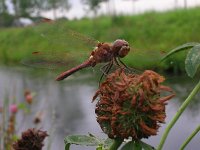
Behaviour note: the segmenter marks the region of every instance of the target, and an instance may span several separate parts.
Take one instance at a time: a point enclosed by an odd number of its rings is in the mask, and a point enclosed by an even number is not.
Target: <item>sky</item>
[[[177,7],[184,7],[184,2],[185,0],[110,0],[109,4],[107,3],[101,3],[101,5],[98,11],[98,15],[104,14],[108,14],[108,6],[110,7],[109,11],[111,12],[115,11],[118,14],[135,14],[142,13],[146,11],[156,10],[157,11],[163,11],[176,8]],[[81,0],[68,0],[72,7],[69,11],[62,12],[58,10],[57,12],[56,10],[56,17],[60,17],[64,16],[70,19],[79,18],[81,18],[85,16],[92,17],[94,13],[86,11],[86,6],[82,4]],[[200,6],[200,0],[186,0],[188,7]],[[54,19],[53,11],[48,11],[42,13],[43,16],[49,18]],[[7,6],[8,6],[11,13],[13,13],[13,7],[10,1],[12,0],[7,0]]]
[[[177,7],[184,7],[184,0],[135,0],[137,1],[129,0],[110,0],[109,7],[111,12],[116,11],[116,13],[121,14],[135,14],[142,13],[146,11],[156,10],[157,11],[163,11],[176,8]],[[69,11],[65,12],[64,13],[64,14],[57,11],[57,16],[65,16],[70,19],[79,18],[86,16],[90,17],[93,15],[92,12],[86,12],[86,6],[84,6],[81,4],[81,0],[69,0],[69,1],[72,6],[72,7]],[[108,13],[107,8],[108,8],[108,4],[106,3],[102,3],[101,6],[98,11],[99,14],[106,14]],[[200,6],[200,0],[187,0],[187,3],[188,7]],[[48,12],[42,14],[46,17],[53,19],[53,13],[52,11],[48,11]]]

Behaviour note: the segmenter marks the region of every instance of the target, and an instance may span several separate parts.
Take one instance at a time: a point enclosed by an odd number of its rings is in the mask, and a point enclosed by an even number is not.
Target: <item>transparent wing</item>
[[[91,52],[98,42],[98,41],[83,35],[80,33],[74,31],[63,21],[54,22],[49,19],[43,19],[41,22],[41,20],[34,25],[30,27],[29,28],[32,34],[34,41],[32,41],[30,47],[29,45],[29,50],[27,50],[27,55],[21,62],[26,65],[34,67],[41,68],[55,69],[63,67],[68,68],[73,67],[83,62],[88,59]]]
[[[129,56],[126,56],[123,60],[127,65],[131,67],[141,71],[147,69],[157,69],[155,68],[159,67],[161,59],[164,55],[165,52],[158,50],[144,50],[136,49],[132,48],[128,55]]]
[[[60,69],[69,69],[76,66],[80,64],[89,58],[84,55],[78,54],[70,52],[66,53],[62,52],[58,53],[58,52],[39,51],[35,51],[28,55],[23,59],[22,59],[21,63],[28,66],[39,68],[55,69],[59,70]]]
[[[77,29],[71,25],[71,27],[69,22],[64,20],[58,21],[48,21],[50,20],[44,22],[43,20],[38,23],[34,26],[32,27],[35,32],[39,34],[37,35],[43,38],[43,40],[44,40],[48,41],[51,46],[54,47],[58,47],[60,51],[61,50],[65,50],[70,49],[72,50],[77,49],[87,50],[90,49],[90,50],[98,44],[98,41],[88,36],[87,36],[75,31],[75,30],[79,30]]]
[[[61,21],[55,22],[50,20],[46,20],[46,23],[38,23],[30,28],[35,31],[36,38],[36,42],[32,46],[33,51],[28,54],[26,58],[22,60],[23,64],[35,67],[44,68],[54,69],[62,67],[68,68],[73,67],[79,64],[88,59],[90,53],[93,49],[99,42],[70,29],[74,28],[68,24],[67,21]],[[159,63],[160,57],[161,59],[160,51],[143,51],[132,48],[130,52],[125,58],[125,63],[129,66],[140,69],[151,68]],[[46,42],[37,42],[40,40],[44,40]]]

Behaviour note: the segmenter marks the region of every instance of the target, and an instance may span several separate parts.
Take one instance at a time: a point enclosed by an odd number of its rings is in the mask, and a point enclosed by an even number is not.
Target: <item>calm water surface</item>
[[[95,104],[91,103],[91,100],[98,86],[98,80],[93,73],[85,74],[78,73],[65,81],[60,82],[54,81],[56,74],[49,71],[42,72],[38,72],[38,70],[21,67],[0,67],[0,105],[7,94],[10,100],[16,98],[20,103],[24,101],[23,93],[24,89],[28,89],[36,93],[33,104],[31,107],[31,113],[22,118],[22,112],[18,113],[17,129],[18,133],[27,129],[35,127],[33,123],[33,118],[38,112],[42,112],[42,123],[36,127],[49,132],[50,136],[45,141],[45,146],[44,150],[46,150],[49,143],[51,143],[51,150],[64,150],[64,144],[63,140],[66,135],[73,134],[86,134],[89,132],[100,137],[107,137],[103,133],[96,121],[94,110]],[[178,149],[182,143],[199,124],[200,120],[199,113],[200,113],[199,100],[200,95],[197,95],[195,100],[180,118],[180,119],[170,133],[164,146],[164,150],[174,150]],[[170,85],[176,92],[177,94],[176,98],[172,99],[167,106],[167,115],[166,124],[173,117],[181,103],[185,98],[195,84],[195,82],[183,77],[176,77],[167,80],[166,84]],[[162,125],[158,134],[158,136],[150,137],[146,142],[154,146],[158,144],[166,126],[167,125]],[[195,150],[199,148],[200,144],[199,145],[200,134],[197,134],[190,144],[188,145],[186,149],[191,150],[191,149]],[[93,147],[85,147],[71,146],[72,150],[83,150],[96,149]]]

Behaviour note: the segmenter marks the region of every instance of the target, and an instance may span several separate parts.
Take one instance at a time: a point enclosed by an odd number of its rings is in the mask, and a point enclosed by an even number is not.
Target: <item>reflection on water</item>
[[[49,72],[46,72],[40,75],[36,70],[21,68],[10,68],[2,67],[0,70],[0,103],[4,98],[5,94],[9,93],[10,97],[16,96],[19,100],[23,101],[23,95],[24,89],[29,89],[32,91],[36,92],[35,100],[30,115],[25,118],[18,118],[19,123],[18,128],[19,133],[23,130],[34,127],[32,120],[38,111],[42,112],[43,116],[43,122],[38,127],[44,130],[47,130],[50,135],[46,140],[45,149],[47,149],[48,141],[53,141],[51,145],[51,149],[64,149],[64,144],[63,140],[66,135],[73,134],[86,134],[89,132],[101,137],[105,137],[97,123],[94,112],[95,104],[91,104],[92,97],[98,85],[97,80],[93,80],[92,76],[85,75],[77,76],[77,79],[72,78],[61,82],[54,81],[55,75]],[[198,95],[196,99],[184,113],[176,125],[172,130],[168,138],[164,148],[165,150],[174,149],[178,149],[182,143],[198,125],[200,121],[198,115],[200,111],[199,106]],[[177,97],[171,100],[167,107],[167,123],[173,117],[181,103],[185,98],[195,84],[184,78],[180,78],[169,80],[167,84],[170,84],[173,89],[177,92]],[[150,144],[156,146],[159,142],[166,125],[162,125],[158,136],[152,137],[144,141]],[[197,135],[188,146],[187,149],[198,149],[200,135]],[[72,146],[72,150],[84,150],[93,149],[95,148]]]

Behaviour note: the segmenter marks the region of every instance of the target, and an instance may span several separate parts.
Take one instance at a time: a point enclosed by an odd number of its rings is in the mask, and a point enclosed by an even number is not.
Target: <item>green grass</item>
[[[0,62],[5,63],[13,63],[18,64],[21,59],[25,57],[33,51],[44,50],[59,50],[74,51],[78,53],[83,53],[82,49],[86,49],[87,45],[83,47],[84,44],[80,43],[79,40],[75,41],[65,33],[66,30],[70,28],[83,34],[101,41],[111,42],[119,38],[122,38],[128,41],[133,49],[129,56],[124,61],[129,65],[137,66],[141,68],[152,67],[161,55],[157,51],[168,51],[182,44],[189,42],[200,42],[200,19],[200,8],[192,8],[186,10],[182,9],[160,13],[156,12],[150,12],[143,14],[132,16],[119,16],[111,18],[104,16],[99,17],[93,20],[85,19],[70,21],[62,21],[60,26],[55,27],[50,25],[45,26],[21,28],[0,29]],[[175,68],[175,70],[183,70],[184,63],[183,62],[183,55],[176,56],[173,65],[169,63],[162,66],[165,68]],[[41,38],[39,35],[40,32],[48,32],[50,38],[56,37],[50,43],[45,39]],[[93,46],[88,46],[88,51],[92,50]],[[145,55],[136,54],[139,50]],[[67,46],[66,41],[70,41]],[[60,29],[61,26],[64,29]]]

